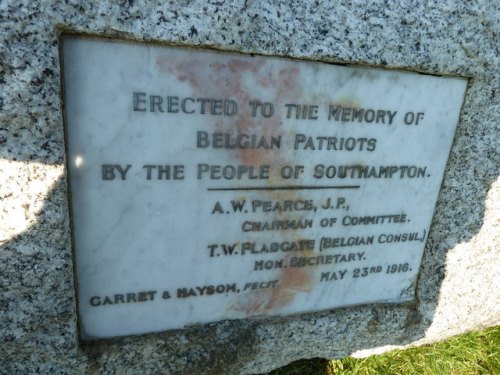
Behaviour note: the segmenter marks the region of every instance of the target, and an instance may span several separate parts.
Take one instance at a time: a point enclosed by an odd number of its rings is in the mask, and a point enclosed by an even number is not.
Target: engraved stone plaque
[[[68,163],[81,337],[86,340],[183,328],[194,324],[259,316],[280,316],[366,303],[399,303],[412,300],[421,259],[467,83],[465,79],[361,67],[351,67],[288,59],[66,36],[62,38]]]

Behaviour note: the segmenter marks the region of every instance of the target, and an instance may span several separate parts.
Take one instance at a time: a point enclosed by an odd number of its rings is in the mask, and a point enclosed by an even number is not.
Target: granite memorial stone
[[[499,97],[500,77],[498,1],[359,2],[345,1],[190,1],[150,2],[135,0],[42,1],[5,0],[0,7],[0,374],[193,374],[236,375],[264,373],[302,358],[360,356],[439,341],[457,334],[500,324],[499,279],[500,229]]]

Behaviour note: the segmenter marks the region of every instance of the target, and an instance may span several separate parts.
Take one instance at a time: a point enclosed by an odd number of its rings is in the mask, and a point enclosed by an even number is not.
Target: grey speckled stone
[[[0,2],[0,265],[0,374],[59,374],[98,373],[244,374],[264,372],[301,358],[318,357],[337,358],[352,354],[361,356],[395,347],[436,341],[462,332],[499,324],[499,190],[500,58],[500,7],[497,1],[430,1],[426,2],[358,1],[174,1],[160,6],[144,1],[20,1],[8,0]],[[365,64],[471,78],[425,253],[417,290],[417,303],[401,306],[372,305],[283,318],[221,322],[179,331],[83,344],[78,341],[64,158],[64,143],[61,104],[58,35],[61,30],[255,53],[354,64]]]

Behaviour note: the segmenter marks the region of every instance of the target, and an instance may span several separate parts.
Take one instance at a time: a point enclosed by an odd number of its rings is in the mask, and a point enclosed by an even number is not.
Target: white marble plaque
[[[467,80],[363,67],[348,67],[270,57],[69,37],[63,37],[63,53],[66,125],[81,336],[86,340],[183,328],[194,324],[259,316],[280,316],[366,303],[399,303],[412,300],[421,259],[465,91]]]

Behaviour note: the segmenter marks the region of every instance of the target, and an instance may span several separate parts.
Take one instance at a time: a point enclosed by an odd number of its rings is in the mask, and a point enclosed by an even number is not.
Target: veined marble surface
[[[81,331],[84,340],[167,330],[216,320],[291,314],[373,302],[403,302],[412,300],[421,259],[465,91],[467,80],[377,69],[340,66],[267,57],[66,37],[63,44],[66,122]]]

